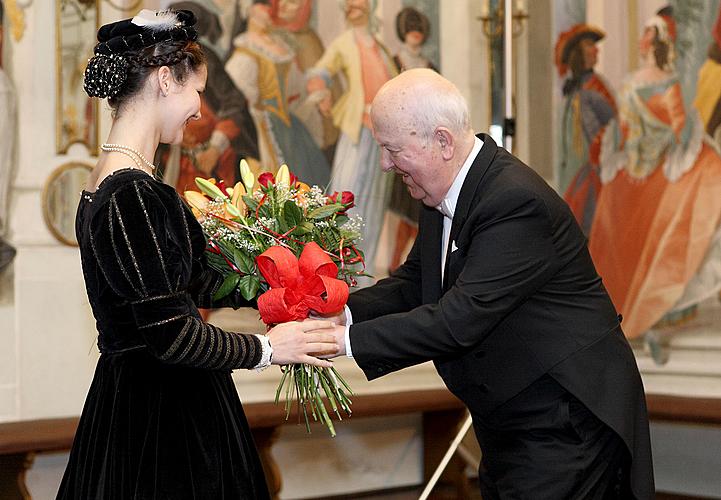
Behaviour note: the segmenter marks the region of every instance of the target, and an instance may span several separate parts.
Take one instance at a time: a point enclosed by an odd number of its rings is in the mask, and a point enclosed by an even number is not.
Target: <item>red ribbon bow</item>
[[[255,259],[259,270],[271,288],[258,298],[258,307],[262,320],[268,325],[305,319],[311,310],[325,315],[340,311],[346,303],[349,294],[348,285],[343,281],[336,278],[338,269],[336,265],[317,243],[311,242],[306,244],[299,259],[289,249],[279,246],[272,246]]]

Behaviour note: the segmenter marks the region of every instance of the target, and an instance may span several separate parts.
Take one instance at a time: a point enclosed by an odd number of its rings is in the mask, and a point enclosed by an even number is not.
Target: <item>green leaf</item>
[[[342,209],[343,205],[336,203],[316,208],[307,213],[307,217],[314,219],[319,219],[331,216],[332,215]]]
[[[258,202],[250,195],[246,194],[242,196],[242,198],[248,208],[250,212],[255,213],[255,210],[256,212],[258,206]]]
[[[228,199],[225,195],[216,185],[206,179],[198,177],[194,180],[199,189],[205,194],[209,196],[213,199],[221,198],[224,199]]]
[[[249,256],[240,250],[234,247],[233,252],[233,260],[235,264],[242,273],[248,275],[253,273],[255,266],[254,260]]]
[[[258,211],[260,217],[265,217],[270,219],[274,219],[275,218],[273,214],[272,209],[267,202],[260,207],[259,213]]]
[[[283,234],[288,231],[290,227],[285,218],[282,214],[280,214],[274,218],[277,221],[279,233]]]
[[[285,218],[287,222],[290,227],[294,226],[298,226],[303,220],[303,214],[301,208],[297,205],[291,200],[287,200],[284,205],[284,212]]]
[[[344,215],[339,215],[335,218],[336,224],[337,226],[341,226],[347,222],[348,222],[349,218],[348,216]]]
[[[302,236],[309,233],[313,231],[312,229],[308,229],[307,227],[302,224],[299,226],[295,226],[295,228],[291,234],[293,234],[297,236]]]
[[[251,275],[246,275],[241,278],[239,282],[239,288],[242,295],[247,301],[253,300],[256,296],[260,286],[260,280],[257,276]]]
[[[237,207],[230,202],[231,201],[226,201],[226,208],[230,214],[234,217],[238,218],[242,215],[241,214]]]
[[[225,297],[231,293],[235,289],[238,284],[240,279],[240,275],[236,273],[231,273],[225,277],[224,281],[218,289],[213,296],[213,300],[219,300]]]

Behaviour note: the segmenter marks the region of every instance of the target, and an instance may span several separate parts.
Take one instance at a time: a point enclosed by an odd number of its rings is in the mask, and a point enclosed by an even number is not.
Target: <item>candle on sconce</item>
[[[525,13],[526,9],[526,4],[525,0],[516,0],[516,5],[515,5],[517,13]]]
[[[488,18],[489,16],[490,11],[489,2],[491,0],[482,0],[481,5],[481,17],[484,18]]]

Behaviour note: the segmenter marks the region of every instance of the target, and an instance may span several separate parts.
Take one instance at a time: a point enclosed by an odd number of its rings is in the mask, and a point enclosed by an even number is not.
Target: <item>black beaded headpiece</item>
[[[196,41],[198,34],[194,27],[196,20],[195,15],[190,10],[166,10],[157,12],[144,9],[133,18],[119,21],[102,26],[97,33],[98,44],[94,48],[94,55],[88,62],[84,76],[84,89],[89,96],[102,98],[115,96],[120,90],[127,77],[129,65],[148,66],[155,66],[159,64],[152,58],[138,58],[137,53],[142,49],[166,41]],[[183,57],[178,57],[176,63],[181,61]]]

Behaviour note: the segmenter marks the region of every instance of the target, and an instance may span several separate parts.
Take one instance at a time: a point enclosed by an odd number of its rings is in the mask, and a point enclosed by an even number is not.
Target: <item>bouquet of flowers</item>
[[[342,310],[348,296],[348,286],[355,286],[357,275],[365,275],[363,253],[356,247],[362,223],[360,217],[347,215],[347,210],[354,206],[353,193],[346,192],[327,195],[317,186],[309,186],[301,182],[283,165],[275,176],[267,171],[256,178],[244,160],[240,164],[241,181],[231,188],[219,180],[195,178],[199,191],[185,191],[185,198],[203,228],[208,244],[206,251],[209,265],[225,277],[214,298],[219,300],[237,289],[246,300],[256,300],[262,320],[268,327],[282,322],[305,319],[311,311],[326,315]],[[275,397],[275,403],[284,393],[286,418],[290,417],[293,397],[297,400],[298,418],[303,415],[306,427],[310,433],[310,418],[324,422],[333,437],[335,432],[330,413],[323,399],[324,394],[332,411],[341,420],[341,410],[350,415],[352,390],[335,369],[299,364],[281,367],[282,375]]]

